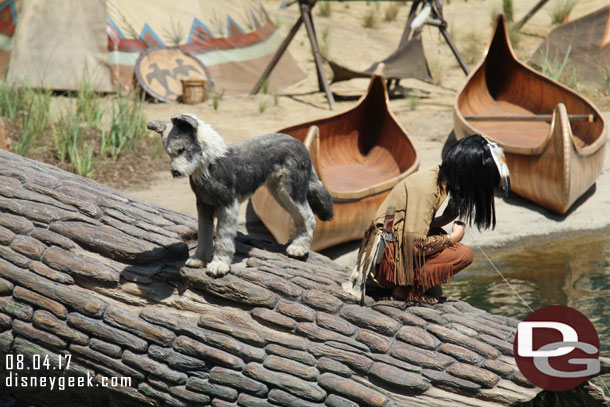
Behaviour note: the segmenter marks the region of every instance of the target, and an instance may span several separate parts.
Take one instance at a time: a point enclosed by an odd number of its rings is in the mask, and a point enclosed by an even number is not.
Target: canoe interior
[[[367,95],[354,109],[336,116],[301,124],[278,131],[288,134],[303,142],[311,125],[318,125],[320,132],[320,148],[319,165],[322,179],[328,189],[333,192],[347,192],[375,186],[398,176],[412,167],[416,160],[416,151],[401,127],[396,124],[386,105],[384,78],[379,76],[372,80]]]
[[[584,147],[593,144],[603,132],[604,125],[597,111],[574,92],[557,84],[518,62],[510,47],[504,21],[500,18],[485,61],[473,76],[458,98],[457,104],[462,115],[504,115],[551,114],[557,103],[565,103],[568,114],[592,114],[595,118],[594,122],[572,121],[573,142],[578,147]],[[506,147],[535,149],[545,142],[551,130],[551,122],[512,121],[508,122],[494,121],[477,121],[469,122],[479,132],[490,136]]]

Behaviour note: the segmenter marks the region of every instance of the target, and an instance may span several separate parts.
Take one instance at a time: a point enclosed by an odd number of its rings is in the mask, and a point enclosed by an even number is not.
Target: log
[[[350,271],[313,252],[304,263],[285,256],[283,246],[254,240],[239,234],[237,238],[237,255],[230,274],[212,280],[203,269],[184,268],[190,238],[195,235],[196,219],[140,201],[107,187],[47,165],[0,150],[0,360],[9,355],[23,355],[24,366],[33,367],[34,360],[48,358],[51,368],[32,371],[0,370],[0,384],[16,373],[22,376],[74,377],[102,385],[104,378],[129,378],[123,386],[73,387],[60,391],[14,387],[7,391],[22,401],[43,406],[140,406],[261,405],[345,406],[358,405],[395,406],[410,405],[499,406],[531,400],[541,391],[527,383],[516,370],[511,343],[518,321],[488,313],[454,299],[432,306],[407,306],[401,302],[375,302],[369,297],[362,307],[340,287]],[[71,232],[93,227],[100,230],[98,240]],[[40,230],[61,230],[62,240]],[[51,249],[58,250],[52,261],[44,262]],[[120,278],[107,278],[115,272]]]

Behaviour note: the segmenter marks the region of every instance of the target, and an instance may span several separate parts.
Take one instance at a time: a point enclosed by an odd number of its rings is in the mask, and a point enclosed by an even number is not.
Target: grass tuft
[[[377,27],[377,20],[378,22],[377,14],[375,9],[367,9],[367,10],[363,17],[363,21],[362,24],[364,28],[367,28],[372,29]]]
[[[429,66],[432,78],[434,83],[438,85],[442,85],[443,79],[448,70],[448,66],[441,56],[434,56],[428,59]]]
[[[317,8],[318,10],[318,15],[322,17],[330,17],[332,13],[331,3],[327,1],[324,1],[319,3]]]
[[[503,12],[505,16],[507,22],[511,23],[512,21],[513,23],[513,4],[512,0],[503,0],[502,3]]]
[[[259,113],[261,113],[261,114],[265,112],[269,105],[269,101],[265,98],[261,98],[259,101]]]
[[[483,46],[480,38],[475,30],[471,30],[466,33],[462,39],[460,51],[467,63],[471,65],[479,61],[482,55],[484,46]]]
[[[389,22],[396,20],[401,5],[400,3],[392,2],[385,8],[384,13],[384,21]]]
[[[549,12],[553,25],[561,24],[568,16],[576,4],[578,0],[560,0],[553,2],[554,6]]]

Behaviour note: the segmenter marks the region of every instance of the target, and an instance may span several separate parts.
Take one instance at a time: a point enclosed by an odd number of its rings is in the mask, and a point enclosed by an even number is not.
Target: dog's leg
[[[214,243],[214,255],[212,260],[206,267],[208,274],[212,276],[221,276],[227,274],[230,270],[231,264],[235,250],[235,245],[234,241],[237,231],[237,219],[239,211],[239,202],[235,199],[233,203],[223,208],[218,208],[217,213],[217,229]]]
[[[214,208],[204,204],[197,199],[198,229],[198,245],[194,255],[190,257],[187,260],[185,264],[191,267],[203,267],[204,262],[209,262],[212,257],[213,247],[214,226],[213,222]]]
[[[277,181],[273,180],[267,184],[268,189],[281,206],[291,215],[297,229],[292,241],[286,249],[288,255],[294,257],[303,257],[309,252],[311,243],[313,239],[313,234],[316,224],[316,219],[311,209],[306,200],[303,202],[297,202],[291,195],[288,188],[283,184],[282,180]]]

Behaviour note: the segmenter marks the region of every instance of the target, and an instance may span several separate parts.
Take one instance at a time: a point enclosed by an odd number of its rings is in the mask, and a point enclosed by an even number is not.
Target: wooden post
[[[443,36],[450,48],[457,60],[464,73],[467,75],[469,74],[469,69],[466,63],[462,57],[446,28],[447,24],[443,19],[443,24],[439,28]]]
[[[520,30],[523,25],[545,4],[549,1],[547,0],[540,0],[525,16],[511,27],[511,30],[516,31]]]
[[[264,80],[269,77],[271,73],[279,61],[281,57],[296,34],[302,23],[305,23],[306,30],[311,44],[317,69],[318,83],[320,91],[324,90],[331,110],[335,108],[335,101],[330,89],[328,81],[323,70],[322,61],[316,36],[312,21],[311,9],[315,4],[317,0],[298,0],[301,15],[284,40],[276,53],[250,93],[253,95],[259,92]]]
[[[306,29],[312,48],[315,62],[317,70],[318,78],[326,94],[331,111],[335,106],[334,98],[330,90],[329,85],[323,70],[322,61],[311,18],[309,5],[301,2],[301,13],[303,17]]]
[[[259,79],[253,88],[250,93],[252,95],[257,94],[260,90],[265,79],[267,79],[277,64],[303,22],[303,16],[301,15],[291,29],[289,33],[284,40],[276,52],[272,59]]]

